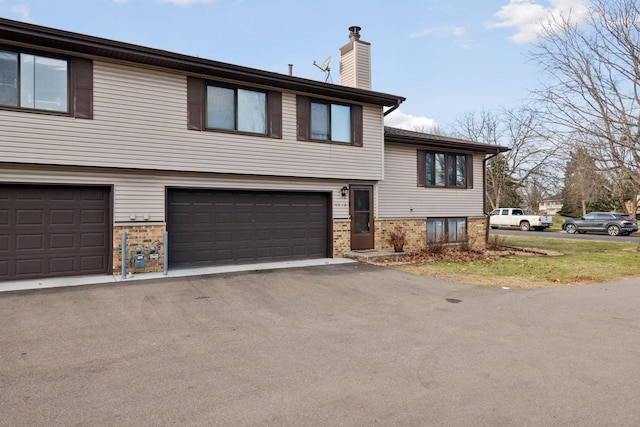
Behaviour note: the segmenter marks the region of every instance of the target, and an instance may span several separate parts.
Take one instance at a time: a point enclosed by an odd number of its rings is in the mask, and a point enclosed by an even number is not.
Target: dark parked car
[[[607,233],[612,236],[623,235],[628,235],[638,230],[637,220],[626,214],[607,212],[593,212],[579,218],[570,218],[563,221],[562,225],[562,229],[568,233],[573,234],[577,232],[583,234],[588,232]]]

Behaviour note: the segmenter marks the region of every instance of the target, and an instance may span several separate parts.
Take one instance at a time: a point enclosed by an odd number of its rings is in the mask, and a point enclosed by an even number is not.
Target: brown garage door
[[[218,265],[314,258],[327,257],[328,215],[328,196],[324,193],[264,192],[181,189],[169,189],[168,198],[169,266],[174,267],[209,265]]]
[[[111,229],[110,210],[110,189],[105,187],[6,185],[0,184],[0,280],[27,279],[92,274],[105,274],[110,272]]]

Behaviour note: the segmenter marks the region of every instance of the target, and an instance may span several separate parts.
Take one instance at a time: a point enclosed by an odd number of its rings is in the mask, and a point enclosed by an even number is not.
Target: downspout
[[[485,244],[487,244],[489,240],[489,232],[490,228],[489,223],[489,214],[486,210],[486,165],[487,161],[495,157],[499,154],[501,150],[497,149],[496,153],[489,156],[483,159],[483,212],[486,218],[485,231]]]

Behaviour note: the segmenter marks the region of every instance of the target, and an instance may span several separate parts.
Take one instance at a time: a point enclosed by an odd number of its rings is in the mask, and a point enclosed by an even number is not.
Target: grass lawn
[[[399,265],[393,267],[406,272],[440,278],[448,281],[485,286],[495,286],[526,289],[568,286],[617,280],[630,277],[640,277],[640,255],[637,244],[580,240],[557,239],[540,237],[526,237],[502,236],[500,243],[513,247],[534,248],[561,253],[557,256],[534,256],[521,254],[490,257],[479,261],[460,263],[444,261]]]

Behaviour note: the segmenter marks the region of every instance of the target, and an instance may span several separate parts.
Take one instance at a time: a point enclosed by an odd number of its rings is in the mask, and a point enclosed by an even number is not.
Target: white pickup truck
[[[552,225],[552,216],[530,215],[526,215],[522,209],[514,208],[499,208],[494,210],[490,214],[490,226],[492,229],[496,229],[500,227],[518,227],[523,231],[528,231],[532,229],[538,231],[544,230]]]

